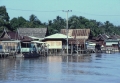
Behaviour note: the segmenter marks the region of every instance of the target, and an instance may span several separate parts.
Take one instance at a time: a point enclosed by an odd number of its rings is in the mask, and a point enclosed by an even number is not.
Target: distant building
[[[116,35],[109,35],[105,34],[101,34],[91,40],[88,41],[91,42],[96,43],[95,47],[96,46],[95,50],[96,49],[97,51],[100,47],[100,50],[106,50],[108,48],[113,48],[117,50],[118,50],[119,46],[118,48],[119,44],[120,36]]]
[[[27,36],[35,40],[40,40],[49,35],[48,28],[19,28],[18,30],[20,35],[23,36]]]
[[[17,42],[13,42],[15,41],[26,42],[34,40],[33,39],[29,37],[25,36],[21,36],[18,32],[19,31],[9,31],[4,28],[4,29],[1,35],[0,36],[0,46],[4,49],[15,48],[13,47],[17,46]]]
[[[58,33],[51,35],[44,38],[42,41],[47,43],[48,46],[49,44],[48,49],[49,47],[49,51],[51,54],[55,54],[56,53],[57,54],[59,54],[57,53],[62,54],[63,50],[64,52],[66,48],[66,40],[67,36],[63,34],[59,33]],[[73,38],[68,36],[68,39],[72,39]]]
[[[73,51],[76,50],[82,50],[86,49],[86,40],[88,40],[90,35],[90,29],[68,29],[68,36],[73,37],[73,39],[69,39],[69,47],[70,45]],[[66,35],[66,29],[61,29],[61,33]],[[70,48],[69,50],[71,50]]]

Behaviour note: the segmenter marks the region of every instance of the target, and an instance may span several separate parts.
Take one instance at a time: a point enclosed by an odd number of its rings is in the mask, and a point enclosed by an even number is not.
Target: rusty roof
[[[68,36],[73,37],[74,38],[69,40],[69,44],[84,44],[87,39],[89,38],[90,33],[90,29],[68,29]],[[66,35],[66,29],[61,29],[61,33]]]
[[[76,39],[88,39],[90,33],[90,29],[68,29],[68,36],[70,36]],[[61,33],[64,34],[66,34],[66,29],[61,29]]]

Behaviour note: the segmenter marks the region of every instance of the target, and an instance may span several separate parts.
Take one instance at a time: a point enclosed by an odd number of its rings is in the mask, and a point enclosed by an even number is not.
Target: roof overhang
[[[46,42],[34,41],[30,41],[33,43],[43,43],[41,44],[45,43],[46,43]]]
[[[20,40],[17,40],[13,41],[0,41],[3,43],[16,43],[20,42]]]
[[[33,39],[37,39],[41,40],[45,38],[40,38],[32,36],[27,36]]]

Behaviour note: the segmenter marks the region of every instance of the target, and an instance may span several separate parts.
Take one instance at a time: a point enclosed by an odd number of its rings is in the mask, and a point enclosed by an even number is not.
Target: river
[[[91,56],[54,56],[42,57],[34,59],[30,59],[18,58],[14,59],[12,58],[0,59],[0,83],[69,83],[67,82],[72,83],[120,83],[120,53],[116,53],[114,54],[91,54]]]

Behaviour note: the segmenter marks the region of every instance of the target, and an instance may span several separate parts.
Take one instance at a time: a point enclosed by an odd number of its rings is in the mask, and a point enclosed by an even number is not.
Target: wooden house
[[[7,31],[4,27],[4,29],[0,37],[0,45],[1,49],[6,50],[4,49],[8,50],[10,48],[14,49],[17,45],[17,43],[16,42],[12,42],[10,41],[21,40],[22,38],[17,32],[13,31]],[[8,41],[10,42],[5,42]]]
[[[116,51],[120,51],[120,35],[115,35],[117,34],[113,35],[110,35],[110,38],[114,40],[112,41],[116,42],[111,45],[115,48]]]
[[[14,52],[17,47],[20,41],[21,42],[26,42],[34,40],[29,37],[25,36],[21,36],[18,32],[19,31],[9,31],[4,28],[4,29],[1,35],[0,36],[0,52],[3,52],[4,49],[4,52],[14,50]]]
[[[69,39],[69,47],[70,45],[73,49],[74,50],[82,50],[86,49],[86,44],[85,46],[86,42],[86,39],[87,41],[90,35],[90,29],[68,29],[68,36],[73,37],[73,39]],[[64,34],[66,34],[66,29],[61,29],[61,33]]]
[[[28,36],[21,35],[18,31],[19,30],[15,31],[8,31],[4,29],[0,37],[0,41],[12,41],[16,40],[25,41],[32,41],[33,39]]]
[[[66,40],[67,36],[63,34],[59,33],[58,33],[51,35],[44,38],[42,41],[47,43],[49,51],[51,54],[56,54],[54,53],[59,54],[60,54],[64,52],[65,52],[66,46]],[[72,39],[73,38],[68,36],[68,39]]]
[[[113,35],[99,34],[101,35],[99,35],[95,38],[91,40],[88,41],[90,42],[91,41],[95,43],[97,44],[94,46],[96,46],[95,49],[98,50],[102,50],[113,49],[118,50],[119,38],[117,36]]]

